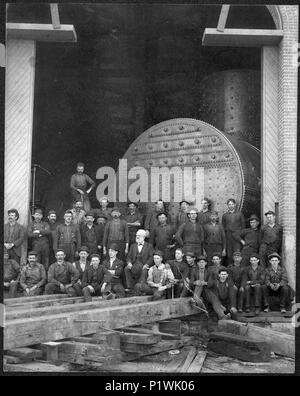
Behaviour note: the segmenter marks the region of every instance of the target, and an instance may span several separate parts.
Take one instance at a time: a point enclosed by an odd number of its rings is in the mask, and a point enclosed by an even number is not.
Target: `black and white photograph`
[[[295,335],[299,326],[300,304],[296,297],[297,207],[297,144],[299,41],[299,7],[295,4],[205,4],[198,2],[108,2],[6,3],[5,41],[0,48],[1,67],[5,75],[4,98],[4,209],[1,326],[3,330],[3,375],[100,375],[106,378],[104,391],[195,391],[197,378],[209,374],[296,375]],[[149,380],[142,385],[138,376],[145,374]],[[157,374],[167,376],[166,380],[158,380]],[[128,374],[125,380],[117,377]]]

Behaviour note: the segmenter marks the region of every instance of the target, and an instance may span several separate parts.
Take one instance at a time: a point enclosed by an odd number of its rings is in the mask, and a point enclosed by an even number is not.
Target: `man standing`
[[[143,215],[138,211],[138,207],[137,203],[133,202],[130,202],[127,204],[128,208],[127,214],[123,217],[127,223],[127,224],[129,231],[129,246],[134,243],[135,243],[136,232],[142,227],[143,221]]]
[[[153,258],[153,248],[151,244],[145,241],[146,231],[141,229],[136,232],[136,242],[130,246],[129,252],[127,256],[127,265],[124,270],[125,275],[126,287],[131,293],[135,287],[136,283],[146,282],[148,273],[148,270],[152,264]]]
[[[278,253],[274,252],[268,256],[269,261],[270,265],[266,271],[265,284],[263,285],[264,305],[265,306],[264,311],[269,313],[270,301],[270,296],[278,296],[280,299],[280,309],[282,314],[286,313],[286,308],[290,301],[290,289],[288,285],[288,280],[286,272],[284,268],[279,265],[281,257]]]
[[[207,256],[209,263],[214,253],[219,253],[224,257],[226,254],[226,237],[225,232],[223,226],[218,223],[219,218],[217,212],[210,212],[210,222],[205,224],[203,227],[204,231],[204,251]]]
[[[164,201],[160,199],[155,202],[155,206],[154,210],[150,211],[146,216],[145,221],[145,226],[144,224],[145,229],[147,232],[147,238],[149,238],[154,229],[158,224],[158,222],[157,215],[160,213],[165,213]]]
[[[72,263],[75,261],[75,257],[77,254],[77,250],[81,245],[81,239],[80,230],[77,225],[72,224],[72,212],[66,210],[64,217],[64,224],[59,225],[56,230],[54,245],[54,250],[62,249],[66,255],[66,260]]]
[[[107,220],[111,220],[111,209],[108,208],[109,202],[107,197],[105,196],[100,199],[100,208],[98,208],[92,209],[95,218],[96,218],[100,216],[105,215],[105,217]]]
[[[163,257],[162,252],[158,251],[154,251],[153,256],[154,265],[150,268],[148,272],[147,285],[143,285],[142,292],[143,292],[149,295],[153,295],[153,301],[157,300],[172,297],[172,292],[171,288],[174,283],[174,276],[168,264],[163,264]]]
[[[18,223],[19,215],[18,211],[15,209],[9,209],[8,212],[8,223],[4,225],[4,247],[8,250],[9,258],[14,260],[22,264],[26,262],[23,256],[24,254],[25,231],[24,227]]]
[[[48,222],[50,229],[50,234],[49,238],[50,248],[49,261],[50,265],[55,262],[55,258],[54,245],[56,237],[56,231],[57,227],[59,224],[57,221],[57,215],[55,210],[50,210],[48,213]]]
[[[249,260],[252,253],[258,253],[260,244],[259,218],[254,214],[252,214],[249,219],[250,224],[250,228],[246,228],[242,230],[234,232],[233,236],[236,241],[241,243],[243,247],[241,252],[242,258],[242,266],[245,267],[249,265]]]
[[[42,221],[43,213],[41,209],[35,209],[33,214],[34,220],[28,227],[28,236],[32,243],[32,248],[37,254],[37,262],[44,265],[46,271],[48,270],[49,266],[50,245],[49,240],[51,236],[51,232],[49,224],[46,222]]]
[[[86,213],[86,223],[82,225],[80,229],[81,233],[81,240],[82,244],[87,246],[89,250],[90,254],[99,254],[101,251],[103,235],[101,232],[101,228],[96,226],[94,223],[95,218],[92,211],[90,211]]]
[[[149,242],[153,245],[154,249],[162,251],[164,260],[165,262],[172,259],[174,256],[174,252],[175,242],[174,244],[175,231],[174,227],[170,224],[168,224],[167,220],[168,218],[166,213],[161,212],[157,214],[158,224],[159,225],[155,226],[150,236]]]
[[[183,251],[193,251],[197,256],[202,255],[202,247],[204,239],[204,233],[203,228],[198,220],[198,210],[195,208],[190,208],[188,213],[189,221],[181,225],[178,230],[175,237],[180,247],[183,247]]]
[[[112,220],[108,221],[106,225],[104,230],[103,243],[102,242],[103,248],[103,254],[106,255],[107,253],[107,247],[113,243],[117,245],[119,253],[119,258],[124,262],[129,249],[129,232],[127,224],[124,219],[120,219],[121,213],[118,207],[114,207],[111,212]]]
[[[274,211],[269,211],[265,213],[267,220],[267,224],[261,227],[261,243],[259,251],[259,254],[261,258],[261,265],[265,268],[268,261],[268,255],[275,252],[279,254],[281,249],[283,228],[280,225],[276,223],[276,217]]]
[[[16,297],[20,272],[20,266],[18,262],[13,259],[9,259],[9,255],[6,248],[4,248],[3,274],[4,287],[4,291],[8,290],[8,298],[12,298]]]
[[[201,203],[202,205],[202,209],[199,214],[198,217],[198,219],[201,225],[203,226],[211,221],[210,214],[211,216],[210,206],[211,208],[211,202],[208,198],[204,198]]]
[[[92,301],[92,295],[99,296],[101,295],[101,286],[103,281],[104,275],[103,267],[100,264],[100,256],[97,254],[91,254],[91,263],[89,267],[85,270],[82,281],[83,293],[86,302]]]
[[[242,212],[236,210],[236,201],[232,198],[227,201],[228,212],[223,214],[222,219],[222,224],[224,228],[226,236],[227,261],[230,264],[232,261],[233,252],[241,250],[241,246],[240,242],[236,241],[233,235],[235,232],[239,232],[245,228],[245,221],[244,216]]]
[[[85,217],[86,213],[84,209],[83,211],[83,203],[80,201],[76,201],[73,208],[69,210],[72,212],[73,217],[72,221],[74,222],[72,223],[80,226],[80,225],[84,224],[85,220]]]
[[[69,262],[65,261],[66,255],[63,249],[59,248],[56,253],[56,259],[57,261],[50,266],[48,272],[48,283],[45,288],[44,295],[53,294],[66,294],[69,296],[73,297],[82,295],[81,287],[78,283],[79,273],[75,267]]]
[[[91,209],[88,195],[95,186],[95,182],[86,174],[84,172],[84,164],[80,162],[77,165],[77,173],[72,175],[70,182],[71,191],[73,198],[73,202],[81,201],[83,205],[84,211],[88,211]],[[89,184],[91,187],[87,188]]]
[[[188,213],[190,206],[190,202],[186,201],[188,200],[184,200],[179,203],[180,208],[175,220],[176,229],[177,229],[183,224],[189,221],[188,214]]]
[[[175,279],[174,280],[174,297],[176,298],[180,297],[184,287],[184,280],[188,278],[189,276],[189,266],[184,259],[184,256],[182,248],[176,248],[175,253],[175,260],[172,260],[168,262]]]
[[[254,297],[255,315],[258,315],[260,313],[261,307],[262,287],[264,283],[265,279],[265,272],[263,268],[259,264],[259,255],[256,253],[252,253],[250,256],[250,266],[244,270],[242,285],[245,291],[245,295],[246,299],[245,304],[245,311],[249,313],[251,310],[250,305],[251,307],[251,295],[255,296]]]
[[[104,277],[103,282],[101,289],[102,294],[108,299],[113,298],[121,298],[125,297],[125,290],[121,281],[124,268],[124,262],[117,258],[119,246],[115,243],[110,243],[108,251],[108,258],[102,263],[104,273]]]
[[[20,279],[20,285],[23,290],[25,296],[31,296],[42,295],[44,286],[47,280],[47,276],[45,266],[38,262],[38,254],[35,250],[28,253],[28,262],[26,266],[22,268]]]

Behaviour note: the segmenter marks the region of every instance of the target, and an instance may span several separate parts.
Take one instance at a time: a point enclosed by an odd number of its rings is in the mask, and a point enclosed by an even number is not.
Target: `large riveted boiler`
[[[151,181],[150,174],[153,167],[166,167],[170,169],[178,167],[182,170],[188,168],[193,170],[190,179],[177,181],[171,177],[171,185],[163,188],[170,188],[171,192],[168,208],[172,216],[177,212],[179,204],[173,201],[174,191],[181,189],[184,198],[189,190],[194,197],[198,207],[203,196],[212,200],[212,208],[222,214],[227,210],[226,201],[230,198],[235,198],[239,209],[243,210],[246,216],[252,213],[260,214],[260,151],[249,143],[234,138],[223,133],[211,125],[196,119],[183,118],[181,119],[173,119],[159,123],[144,132],[134,141],[122,158],[127,159],[128,169],[135,167],[142,167],[146,169],[149,177],[149,189],[151,189]],[[140,204],[142,211],[147,211],[154,203],[149,202]],[[200,178],[196,176],[196,169],[200,170]]]

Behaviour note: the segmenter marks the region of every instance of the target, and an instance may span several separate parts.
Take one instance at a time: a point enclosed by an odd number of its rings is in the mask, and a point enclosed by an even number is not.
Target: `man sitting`
[[[81,286],[78,284],[79,274],[78,270],[69,262],[65,261],[66,254],[63,249],[58,249],[56,253],[56,262],[51,265],[48,271],[48,284],[46,285],[44,295],[53,294],[66,294],[72,297],[83,295],[82,294]]]
[[[18,262],[12,259],[9,259],[9,254],[5,247],[4,250],[3,274],[4,286],[4,291],[8,290],[8,297],[11,298],[16,297],[20,272],[20,266]]]
[[[85,271],[89,266],[90,264],[88,260],[89,254],[89,250],[87,246],[81,246],[78,253],[79,255],[79,260],[76,260],[73,264],[74,267],[78,270],[79,274],[79,278],[77,283],[81,286],[82,286],[83,275]]]
[[[280,305],[281,313],[286,313],[286,308],[289,303],[290,297],[290,289],[288,285],[288,280],[285,268],[284,268],[279,265],[281,257],[278,253],[274,252],[268,256],[269,261],[270,265],[266,271],[265,283],[263,286],[264,303],[265,307],[264,311],[269,313],[270,301],[270,296],[278,296],[280,299]]]
[[[129,292],[133,292],[136,284],[140,282],[146,282],[148,273],[148,270],[152,264],[153,258],[153,249],[151,244],[145,241],[146,235],[146,231],[141,229],[136,232],[136,243],[132,244],[129,251],[127,258],[127,265],[124,270],[126,286]]]
[[[108,258],[103,262],[103,266],[104,276],[103,283],[101,289],[101,293],[102,291],[104,297],[108,299],[115,298],[121,298],[125,297],[125,290],[122,283],[121,279],[124,267],[124,262],[117,258],[118,250],[118,245],[115,243],[111,243],[108,250]]]
[[[210,286],[210,279],[211,279],[209,271],[206,267],[208,262],[206,256],[199,256],[197,259],[197,265],[193,268],[191,272],[190,287],[194,291],[193,298],[196,305],[203,309],[205,309],[201,296],[206,297],[206,292],[207,286]]]
[[[244,269],[241,265],[242,261],[242,257],[241,253],[238,251],[233,253],[233,264],[229,265],[228,268],[229,277],[233,283],[234,292],[235,292],[238,303],[238,312],[243,312],[244,292],[244,288],[242,284]]]
[[[171,270],[169,265],[163,263],[163,255],[161,251],[155,250],[153,254],[154,265],[150,268],[148,272],[147,285],[142,285],[141,291],[149,295],[153,295],[153,300],[157,300],[172,297],[172,292],[171,288],[174,283],[174,276]]]
[[[194,252],[190,251],[189,251],[185,253],[185,258],[188,265],[188,270],[184,279],[183,280],[184,285],[181,293],[181,297],[185,297],[190,296],[193,294],[192,288],[191,290],[190,285],[191,275],[194,269],[197,268],[196,261],[196,256]]]
[[[92,301],[92,295],[101,296],[101,286],[103,281],[104,275],[103,267],[100,264],[100,256],[97,254],[91,254],[91,262],[88,268],[84,272],[82,281],[83,293],[86,302]]]
[[[38,253],[34,251],[28,252],[28,262],[26,266],[22,268],[20,280],[20,285],[23,290],[25,296],[29,296],[42,295],[44,286],[46,284],[47,278],[45,267],[37,261]]]
[[[245,305],[245,311],[249,313],[251,311],[250,307],[250,303],[251,295],[254,295],[255,314],[258,315],[260,311],[261,307],[261,298],[262,286],[265,280],[265,272],[263,268],[259,264],[260,256],[256,253],[252,253],[250,256],[250,265],[245,270],[243,276],[242,286],[244,287],[246,300]]]
[[[180,297],[184,287],[184,280],[189,277],[189,266],[185,260],[184,261],[184,256],[183,251],[180,247],[175,250],[175,260],[172,260],[168,262],[170,266],[175,279],[174,280],[175,284],[174,285],[174,297],[176,298]]]

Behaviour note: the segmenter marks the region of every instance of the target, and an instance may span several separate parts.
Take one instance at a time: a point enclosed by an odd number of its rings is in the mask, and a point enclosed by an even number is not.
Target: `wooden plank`
[[[62,24],[60,29],[54,29],[53,24],[44,24],[10,23],[6,24],[7,39],[11,40],[12,39],[32,40],[46,42],[76,42],[77,40],[76,33],[73,25],[66,25]]]
[[[172,355],[172,360],[167,364],[166,369],[165,371],[169,373],[169,372],[173,373],[178,371],[180,367],[181,366],[182,366],[186,359],[190,350],[190,347],[182,347],[177,355]]]
[[[120,330],[122,330],[128,333],[128,332],[135,333],[154,334],[159,335],[163,338],[161,339],[178,339],[179,337],[175,334],[173,334],[161,332],[157,330],[153,330],[143,327],[136,327],[138,328],[132,327],[126,327],[122,329]]]
[[[25,308],[25,307],[20,310],[19,309],[15,311],[13,310],[6,312],[5,319],[10,320],[26,318],[40,317],[62,313],[83,311],[89,309],[106,308],[104,307],[120,306],[130,304],[138,304],[153,300],[151,296],[138,296],[132,297],[112,300],[104,300],[101,298],[97,298],[91,302],[83,303],[80,296],[77,300],[68,300],[63,300],[63,305],[61,304],[62,300],[58,300],[58,305],[52,306],[54,300],[50,300],[50,308],[47,303],[47,307],[38,308],[38,306],[32,306]]]
[[[161,336],[157,334],[134,333],[127,333],[125,332],[120,334],[121,343],[122,342],[127,343],[147,345],[151,345],[155,344],[160,341],[161,341]]]
[[[214,28],[205,28],[202,40],[202,45],[207,46],[219,46],[256,47],[271,46],[275,46],[279,44],[283,37],[283,30],[253,29],[225,29],[221,32]]]
[[[277,316],[270,316],[266,317],[262,316],[245,316],[237,315],[237,321],[241,322],[258,323],[290,323],[292,322],[292,318],[291,317]]]
[[[24,297],[20,297],[14,298],[4,299],[4,302],[5,306],[12,306],[16,304],[32,302],[35,302],[43,300],[43,301],[46,300],[61,299],[66,298],[66,295],[62,294],[55,294],[51,295],[44,295],[36,296]]]
[[[192,362],[190,366],[187,371],[189,373],[200,373],[205,360],[207,355],[207,352],[205,351],[198,351],[198,352],[195,358]]]
[[[4,364],[21,364],[25,362],[33,361],[35,359],[31,357],[30,358],[22,359],[18,357],[6,355],[4,355],[3,360]]]
[[[275,353],[280,355],[287,356],[293,358],[295,357],[295,339],[293,336],[276,331],[254,325],[247,323],[243,323],[231,320],[219,320],[218,325],[219,330],[222,331],[239,335],[246,336],[254,340],[259,340],[267,342],[271,346],[271,350]]]
[[[19,312],[20,315],[24,314],[25,315],[26,315],[26,311],[30,312],[30,310],[35,310],[39,308],[45,308],[57,306],[61,307],[64,305],[68,305],[72,304],[83,303],[85,298],[81,297],[71,297],[69,298],[61,299],[45,300],[41,300],[37,302],[21,303],[17,305],[7,307],[5,312],[9,315],[13,313],[14,312]],[[28,313],[29,317],[31,316]]]
[[[69,372],[71,371],[69,367],[65,365],[56,366],[56,365],[48,363],[49,362],[38,362],[37,361],[33,362],[20,364],[4,364],[3,367],[3,371],[6,372]]]
[[[41,358],[42,356],[42,352],[38,350],[24,347],[20,348],[10,349],[6,350],[6,355],[11,356],[17,357],[21,359],[30,359]]]
[[[180,337],[181,333],[181,320],[174,319],[176,320],[171,320],[160,322],[159,323],[159,331],[166,333],[175,334]]]
[[[230,7],[230,5],[222,5],[222,6],[218,22],[217,29],[218,31],[223,32],[225,27],[229,11]]]
[[[54,3],[50,4],[50,9],[51,15],[52,25],[54,29],[59,29],[61,28],[60,19],[59,15],[58,4],[52,4]]]
[[[72,313],[63,313],[55,315],[51,315],[40,318],[35,318],[12,320],[7,320],[4,330],[4,349],[9,349],[42,343],[50,340],[54,341],[79,336],[95,333],[99,327],[107,329],[119,329],[124,327],[138,325],[174,318],[191,315],[196,313],[196,309],[192,307],[189,302],[189,298],[180,298],[176,299],[164,300],[106,308],[102,308]]]
[[[183,365],[180,365],[178,369],[177,368],[176,372],[184,373],[187,372],[187,371],[196,355],[197,355],[197,351],[195,347],[191,347],[186,358],[183,363]]]
[[[50,341],[50,342],[43,343],[39,345],[39,349],[42,351],[42,357],[46,360],[51,362],[52,361],[57,361],[58,359],[58,349],[59,343]]]

